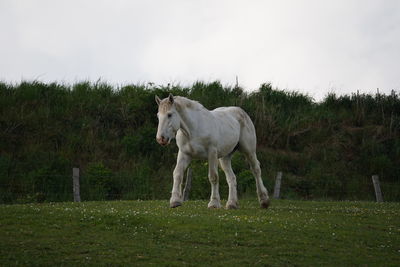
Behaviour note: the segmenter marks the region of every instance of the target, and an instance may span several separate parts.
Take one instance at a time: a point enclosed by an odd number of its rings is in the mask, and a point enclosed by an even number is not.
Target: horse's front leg
[[[220,202],[219,187],[218,165],[218,163],[217,151],[213,150],[211,151],[210,151],[208,156],[209,168],[209,175],[208,173],[209,180],[211,184],[211,194],[210,201],[208,204],[208,208],[220,208],[221,206]]]
[[[179,151],[178,154],[177,159],[177,163],[173,173],[173,185],[171,197],[170,202],[170,207],[173,208],[183,205],[182,204],[183,199],[182,194],[182,184],[184,173],[189,164],[191,160],[191,157]]]

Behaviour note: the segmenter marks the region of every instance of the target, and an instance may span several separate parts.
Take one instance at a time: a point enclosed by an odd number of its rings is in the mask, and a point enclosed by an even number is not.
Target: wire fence
[[[131,175],[105,176],[89,177],[82,174],[79,178],[80,194],[80,200],[85,201],[114,200],[130,200],[169,199],[172,181],[168,179],[162,184],[151,183],[149,179]],[[279,199],[331,200],[353,200],[376,201],[374,186],[371,177],[347,183],[329,180],[313,182],[305,180],[294,182],[286,178],[284,173],[280,185]],[[43,202],[59,202],[74,201],[73,182],[72,175],[41,175],[30,181],[12,180],[7,183],[0,184],[0,204]],[[389,182],[381,179],[380,186],[384,201],[400,201],[400,182]],[[204,177],[203,181],[194,181],[190,194],[190,199],[208,199],[210,192],[208,178]],[[254,180],[246,184],[241,184],[238,178],[238,195],[242,198],[256,197]],[[227,198],[228,192],[228,187],[224,179],[220,179],[220,186],[221,196]],[[275,179],[265,179],[271,198],[274,194]]]
[[[371,179],[369,183],[358,182],[351,185],[343,184],[321,183],[313,183],[295,187],[288,185],[282,180],[282,189],[281,198],[290,198],[297,199],[295,198],[308,199],[345,200],[355,200],[376,201],[376,193]],[[400,201],[400,184],[391,182],[381,182],[380,186],[384,201],[390,201],[395,202]]]
[[[39,177],[34,181],[11,181],[7,183],[0,184],[0,204],[43,202],[61,202],[74,201],[73,182],[72,176],[68,175],[45,175]],[[81,176],[79,180],[80,182],[80,195],[82,201],[113,200],[155,199],[156,197],[150,185],[142,182],[144,180],[138,177],[128,176],[98,176],[94,182],[92,177]]]

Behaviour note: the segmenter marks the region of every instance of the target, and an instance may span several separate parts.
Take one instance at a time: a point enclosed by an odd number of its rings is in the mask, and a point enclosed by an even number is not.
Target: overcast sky
[[[382,92],[390,93],[392,89],[400,91],[400,0],[296,0],[264,1],[246,0],[240,1],[226,0],[124,0],[0,0],[0,80],[11,82],[26,80],[54,81],[72,83],[84,80],[96,81],[100,78],[113,84],[141,83],[152,82],[159,84],[173,83],[186,85],[198,80],[209,82],[219,79],[223,84],[234,85],[236,75],[239,79],[239,84],[249,91],[256,90],[263,82],[270,82],[281,89],[294,90],[306,93],[318,100],[328,93],[375,92],[377,87]]]

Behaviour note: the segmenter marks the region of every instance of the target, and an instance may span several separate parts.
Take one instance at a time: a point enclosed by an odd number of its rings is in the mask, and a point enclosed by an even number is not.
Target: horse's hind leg
[[[228,200],[226,204],[226,208],[229,209],[236,209],[238,208],[237,187],[236,177],[232,169],[231,163],[231,159],[232,155],[229,155],[225,157],[220,159],[219,158],[220,165],[225,174],[226,178],[229,188],[229,193]]]
[[[250,168],[255,178],[256,182],[257,192],[260,205],[263,208],[268,208],[268,207],[270,203],[269,199],[268,192],[264,185],[261,177],[261,173],[260,164],[256,156],[256,155],[255,151],[251,153],[245,153],[245,155],[250,165]]]

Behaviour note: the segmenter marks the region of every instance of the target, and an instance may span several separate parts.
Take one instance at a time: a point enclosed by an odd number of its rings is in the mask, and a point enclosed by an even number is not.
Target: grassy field
[[[400,203],[347,202],[324,202],[273,200],[270,210],[261,210],[255,201],[241,200],[240,210],[208,210],[206,201],[190,201],[176,209],[169,209],[167,201],[130,201],[4,205],[0,205],[0,265],[35,265],[39,266],[58,265],[143,265],[170,266],[185,265],[196,266],[247,266],[251,265],[264,266],[346,266],[350,265],[381,266],[398,266],[400,262]]]

